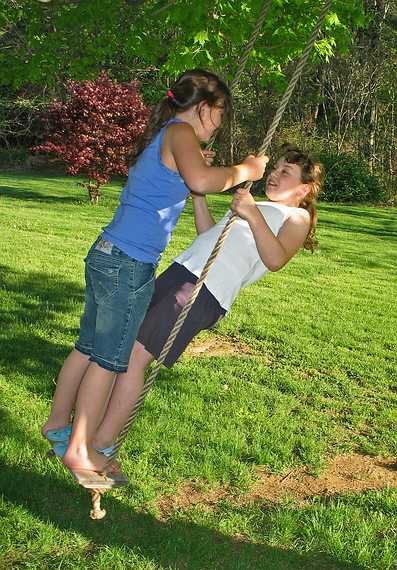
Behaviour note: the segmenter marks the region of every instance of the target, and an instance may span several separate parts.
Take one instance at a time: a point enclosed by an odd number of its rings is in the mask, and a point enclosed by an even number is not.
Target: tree
[[[67,0],[52,0],[43,4],[37,0],[12,0],[2,24],[3,34],[0,40],[0,82],[19,86],[25,83],[52,84],[70,79],[75,80],[94,79],[104,69],[119,80],[127,80],[137,61],[146,66],[153,66],[169,76],[174,76],[187,68],[201,66],[224,72],[230,79],[263,4],[263,0],[202,0],[193,4],[188,0],[147,0],[143,2],[128,2],[124,0]],[[318,16],[322,3],[317,0],[273,0],[261,35],[249,62],[259,66],[264,80],[275,80],[282,77],[282,68],[302,50]],[[364,24],[361,0],[334,0],[333,7],[326,20],[322,37],[317,43],[317,51],[325,56],[331,56],[336,44],[345,48],[349,43],[352,29]]]
[[[32,149],[36,152],[53,153],[68,165],[67,170],[72,176],[84,171],[88,177],[88,181],[80,184],[88,190],[91,202],[96,203],[100,197],[99,186],[109,181],[110,177],[115,174],[128,175],[128,159],[137,138],[142,132],[145,126],[149,110],[143,103],[137,82],[119,84],[111,80],[103,73],[96,81],[71,82],[67,83],[67,95],[64,101],[58,100],[52,103],[46,115],[48,133],[46,142]]]

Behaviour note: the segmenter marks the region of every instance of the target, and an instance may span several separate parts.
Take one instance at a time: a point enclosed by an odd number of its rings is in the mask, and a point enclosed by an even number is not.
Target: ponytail
[[[300,205],[300,206],[308,211],[310,216],[310,227],[304,243],[302,248],[309,250],[313,253],[318,245],[318,241],[316,237],[316,229],[318,217],[315,199],[306,203],[305,199]]]
[[[138,139],[134,151],[131,156],[130,161],[130,166],[134,165],[140,155],[153,139],[164,125],[167,122],[175,116],[175,105],[173,105],[170,98],[167,96],[162,98],[160,102],[153,108],[147,124],[142,134]]]
[[[203,101],[212,107],[222,104],[224,108],[224,116],[226,120],[230,117],[231,111],[231,96],[230,91],[226,84],[216,75],[207,71],[199,69],[187,71],[179,77],[175,83],[167,93],[154,108],[153,108],[144,132],[139,138],[132,155],[130,165],[134,165],[140,155],[169,120],[175,117],[176,113],[186,111]]]

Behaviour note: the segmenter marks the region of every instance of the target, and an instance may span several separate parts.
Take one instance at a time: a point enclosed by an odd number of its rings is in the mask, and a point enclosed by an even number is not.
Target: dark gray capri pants
[[[137,340],[142,344],[149,353],[158,358],[172,328],[196,282],[198,278],[183,266],[175,262],[155,280],[155,290],[147,312],[137,336]],[[221,307],[219,303],[204,285],[190,310],[164,362],[165,367],[171,367],[184,351],[194,336],[202,330],[211,328],[226,314],[226,310]]]

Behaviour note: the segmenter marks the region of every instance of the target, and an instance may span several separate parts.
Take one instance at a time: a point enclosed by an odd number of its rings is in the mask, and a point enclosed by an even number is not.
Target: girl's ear
[[[200,101],[196,106],[196,108],[199,113],[207,107],[209,107],[207,101],[202,100],[204,101]]]
[[[204,112],[204,117],[206,116],[205,113],[207,113],[209,108],[209,106],[207,102],[205,101],[201,101],[196,105],[195,110],[201,122],[202,122],[203,118],[203,114]]]

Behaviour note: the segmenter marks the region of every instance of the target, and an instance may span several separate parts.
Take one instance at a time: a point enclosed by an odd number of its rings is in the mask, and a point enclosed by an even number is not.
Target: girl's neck
[[[175,114],[175,118],[181,121],[185,122],[189,124],[196,130],[198,117],[192,112],[192,109],[190,109],[182,112],[178,112]]]

